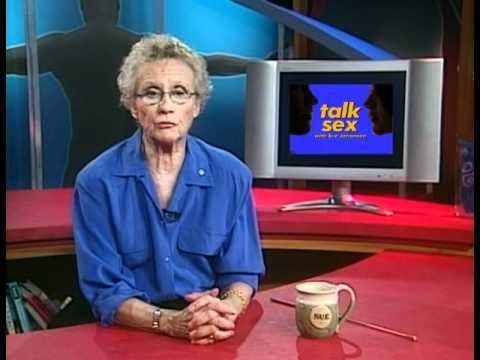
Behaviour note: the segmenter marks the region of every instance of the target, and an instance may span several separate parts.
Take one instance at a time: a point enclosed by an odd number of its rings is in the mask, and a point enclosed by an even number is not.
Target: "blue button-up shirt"
[[[80,286],[95,315],[103,325],[110,325],[120,304],[127,299],[135,297],[147,302],[161,302],[179,298],[190,292],[207,290],[216,287],[223,288],[236,281],[247,283],[255,290],[265,271],[255,211],[251,191],[252,178],[249,169],[235,157],[192,136],[188,136],[186,156],[169,205],[166,209],[160,204],[153,181],[141,150],[141,133],[139,129],[132,137],[110,148],[86,166],[77,177],[74,194],[73,213],[73,226]]]

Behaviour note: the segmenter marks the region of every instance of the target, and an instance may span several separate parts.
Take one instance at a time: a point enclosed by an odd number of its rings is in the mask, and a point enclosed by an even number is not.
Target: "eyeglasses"
[[[184,89],[176,89],[168,92],[167,91],[155,90],[148,90],[140,94],[136,94],[137,97],[141,98],[144,103],[148,106],[152,106],[161,103],[164,99],[167,93],[172,102],[178,105],[181,105],[185,103],[193,96],[198,95],[198,92],[189,92]]]

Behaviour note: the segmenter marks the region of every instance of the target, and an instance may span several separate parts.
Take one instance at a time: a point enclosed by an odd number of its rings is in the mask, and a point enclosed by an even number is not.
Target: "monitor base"
[[[362,211],[385,216],[389,216],[393,215],[393,211],[381,207],[374,204],[360,202],[354,199],[350,192],[350,188],[351,186],[349,181],[332,181],[332,194],[328,197],[324,199],[305,201],[287,204],[280,207],[279,211],[283,212],[294,211],[320,209],[341,209]]]

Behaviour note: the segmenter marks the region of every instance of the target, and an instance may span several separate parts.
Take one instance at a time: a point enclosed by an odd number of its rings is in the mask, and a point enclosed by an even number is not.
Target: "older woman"
[[[136,120],[139,128],[132,137],[113,146],[88,164],[78,175],[75,186],[73,213],[74,234],[80,286],[95,315],[103,325],[119,324],[188,339],[194,344],[208,344],[234,335],[235,321],[246,308],[264,273],[264,267],[254,207],[251,195],[251,175],[247,167],[232,155],[188,134],[194,120],[200,113],[212,90],[204,59],[176,38],[164,35],[155,35],[144,38],[134,45],[123,63],[117,80],[121,95],[121,102]]]

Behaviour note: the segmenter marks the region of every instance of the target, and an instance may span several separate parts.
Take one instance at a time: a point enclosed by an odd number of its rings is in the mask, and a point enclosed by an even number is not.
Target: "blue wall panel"
[[[63,86],[52,72],[40,73],[39,84],[42,130],[43,176],[44,187],[61,187],[63,183],[63,175],[68,159],[68,149],[72,131],[71,124],[70,101],[65,93]],[[7,189],[29,188],[31,183],[29,135],[28,130],[28,102],[27,79],[26,75],[7,75],[7,132],[6,136],[7,148]],[[36,19],[36,33],[39,38],[47,37],[54,33],[68,33],[83,28],[85,24],[78,0],[36,0],[35,5]],[[120,2],[119,26],[134,32],[153,32],[155,28],[155,15],[151,10],[154,6],[156,0],[124,0]],[[6,38],[7,49],[25,45],[25,1],[7,0],[6,7],[7,11]]]
[[[178,37],[203,54],[224,54],[263,59],[277,48],[277,35],[276,24],[267,18],[255,12],[228,0],[205,1],[197,0],[165,0],[165,32]],[[245,105],[245,75],[215,76],[211,78],[214,88],[212,95],[204,111],[195,122],[191,133],[210,143],[230,151],[240,158],[244,158],[244,127]]]
[[[159,22],[161,0],[121,0],[118,26],[134,34],[154,32],[163,26],[166,32],[179,37],[195,49],[206,54],[226,54],[254,58],[263,58],[276,48],[276,25],[265,17],[227,0],[206,1],[200,0],[163,0],[164,16]],[[72,122],[71,105],[62,83],[51,72],[41,73],[39,79],[40,105],[42,125],[43,171],[44,187],[60,187],[63,183],[63,175],[68,158],[68,151],[72,133]],[[243,159],[243,147],[245,87],[245,75],[213,77],[214,92],[206,108],[194,125],[193,133],[211,143],[226,149]],[[30,156],[28,126],[27,79],[25,75],[7,75],[7,189],[30,187]],[[36,0],[36,33],[39,39],[59,32],[68,34],[85,26],[78,0]],[[25,45],[24,1],[7,0],[6,44],[7,49]]]

